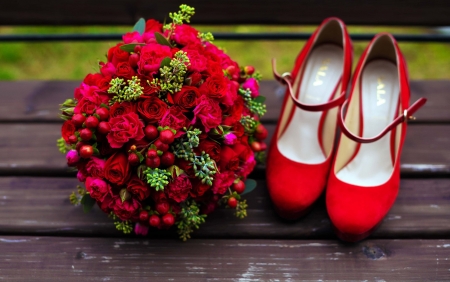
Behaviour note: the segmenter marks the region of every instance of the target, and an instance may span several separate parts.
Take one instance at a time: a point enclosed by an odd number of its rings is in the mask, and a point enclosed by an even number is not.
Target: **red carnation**
[[[167,126],[177,131],[175,137],[176,138],[180,137],[183,133],[184,132],[178,130],[188,126],[189,122],[188,118],[184,115],[179,107],[175,106],[173,106],[168,109],[164,114],[160,121],[159,120],[159,125],[163,127]]]
[[[192,188],[190,195],[195,198],[202,197],[209,189],[210,191],[211,186],[208,185],[203,183],[197,178],[191,178]]]
[[[197,87],[189,86],[183,86],[181,90],[173,95],[173,98],[174,104],[179,106],[181,110],[186,111],[196,106],[197,99],[200,95],[200,93]]]
[[[109,186],[103,179],[91,177],[87,177],[85,184],[86,188],[86,189],[90,194],[91,197],[98,201],[103,201],[106,196],[110,191],[110,187]]]
[[[102,159],[100,159],[96,157],[91,157],[89,161],[86,166],[86,170],[89,176],[90,175],[92,177],[99,178],[103,178],[104,176],[104,172],[106,161]]]
[[[210,155],[209,156],[217,163],[220,161],[220,157],[221,149],[220,145],[216,142],[212,141],[208,139],[204,139],[206,140],[202,140],[197,148],[197,150],[200,154],[202,151],[206,151],[204,152]]]
[[[167,46],[154,43],[145,45],[143,48],[142,46],[140,58],[138,65],[139,67],[139,72],[141,75],[150,76],[158,72],[162,60],[167,57],[171,58],[172,54],[170,49],[171,48]]]
[[[208,63],[208,59],[204,56],[203,52],[203,48],[200,44],[195,46],[191,45],[181,49],[186,52],[190,62],[188,69],[190,71],[204,72],[207,68]]]
[[[154,96],[150,96],[150,97],[143,99],[142,99],[138,102],[137,109],[140,115],[146,122],[151,123],[156,123],[161,120],[161,119],[165,113],[168,108],[167,104],[158,98]]]
[[[181,24],[183,25],[177,25],[173,34],[172,37],[173,40],[180,45],[185,46],[191,44],[200,44],[201,42],[199,38],[198,37],[199,32],[194,28],[189,25],[185,24]]]
[[[114,200],[113,205],[114,203],[113,209],[114,213],[121,219],[124,220],[128,220],[130,219],[138,216],[138,212],[141,206],[140,202],[133,198],[129,200],[123,201],[123,203],[119,196]]]
[[[228,146],[223,146],[220,155],[221,159],[219,163],[220,170],[222,171],[229,170],[234,171],[238,169],[239,167],[239,160],[238,156],[233,149]]]
[[[185,201],[189,195],[189,191],[192,189],[192,185],[189,179],[186,175],[182,174],[176,178],[166,186],[166,189],[168,197],[179,203]]]
[[[138,115],[134,113],[130,113],[109,119],[109,124],[111,129],[107,136],[107,140],[112,148],[119,148],[132,139],[136,140],[140,140],[145,136],[143,130],[143,123],[139,119]]]
[[[150,20],[147,20],[145,28],[145,32],[162,32],[162,28],[163,26],[159,21],[152,19],[148,19]]]
[[[108,54],[108,61],[113,63],[114,66],[118,64],[120,62],[127,62],[130,54],[127,52],[121,49],[120,48],[121,45],[123,45],[123,43],[120,43],[115,46],[109,49]]]
[[[69,137],[75,134],[76,128],[74,124],[71,120],[66,120],[63,124],[63,125],[61,129],[61,133],[64,140],[68,143],[69,141]]]
[[[220,123],[222,118],[222,113],[218,103],[209,98],[205,96],[201,96],[198,104],[195,108],[193,112],[194,112],[194,118],[191,124],[193,124],[199,119],[201,123],[202,123],[204,127],[206,132],[209,132],[213,128],[217,127]]]
[[[130,180],[127,185],[127,190],[131,193],[135,195],[140,201],[144,200],[150,196],[150,191],[149,186],[136,176],[132,176]]]
[[[223,171],[222,173],[218,174],[215,175],[213,184],[212,189],[213,193],[221,195],[225,193],[230,186],[232,185],[236,178],[234,173],[231,171]]]
[[[113,155],[106,161],[104,174],[106,179],[112,183],[118,185],[123,185],[127,182],[131,175],[130,167],[128,162],[128,158],[126,154],[122,152],[118,152]]]

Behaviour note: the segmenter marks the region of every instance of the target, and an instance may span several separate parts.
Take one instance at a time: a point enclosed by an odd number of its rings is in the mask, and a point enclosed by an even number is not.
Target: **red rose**
[[[120,186],[127,182],[131,175],[130,167],[128,162],[128,158],[126,154],[121,152],[118,152],[113,155],[106,161],[105,166],[105,178],[112,183]]]
[[[201,85],[199,89],[201,94],[204,95],[208,96],[210,98],[222,100],[227,94],[229,90],[228,82],[226,78],[222,75],[214,75],[209,77],[208,77],[205,82]]]
[[[167,193],[168,197],[179,203],[185,201],[189,195],[189,191],[192,189],[192,185],[189,179],[186,175],[185,176],[184,174],[177,177],[171,182],[166,186],[165,191],[167,191]]]
[[[143,130],[143,123],[139,120],[139,116],[133,112],[127,114],[116,117],[110,119],[109,122],[111,129],[107,136],[107,140],[112,148],[120,148],[131,139],[140,140],[145,136]]]
[[[99,178],[87,177],[85,184],[87,190],[92,198],[98,201],[103,201],[106,196],[110,191],[110,187],[109,186],[104,180]]]
[[[220,157],[221,149],[220,145],[216,142],[206,139],[204,140],[202,140],[196,150],[197,151],[200,153],[203,151],[209,155],[216,163],[220,161]]]
[[[232,148],[241,161],[245,161],[253,154],[252,151],[252,150],[248,144],[243,142],[242,143],[238,143],[232,146]]]
[[[68,143],[69,141],[69,137],[73,135],[74,135],[75,131],[76,131],[76,127],[75,126],[71,120],[66,120],[63,124],[61,129],[61,133],[64,140]]]
[[[119,196],[114,200],[113,205],[114,203],[113,209],[114,213],[121,219],[123,220],[127,220],[138,216],[138,212],[141,206],[141,204],[136,199],[132,198],[129,200],[123,201],[123,203]]]
[[[199,119],[201,123],[202,123],[207,133],[211,129],[216,127],[221,124],[222,113],[220,108],[217,102],[212,100],[205,96],[200,96],[198,104],[193,111],[194,115],[194,119],[192,121],[192,125]]]
[[[95,81],[95,76],[100,74],[97,73],[95,74],[88,73],[90,74],[87,74],[83,81],[83,83],[84,83],[90,86],[94,86],[96,84]]]
[[[105,91],[105,92],[109,89],[110,85],[111,77],[100,76],[96,81],[96,85],[101,91]]]
[[[197,87],[189,86],[183,86],[181,90],[173,95],[173,100],[175,105],[177,105],[183,110],[187,111],[192,108],[196,106],[196,103],[197,99],[200,95],[200,93]]]
[[[115,46],[109,49],[108,54],[108,61],[113,63],[114,67],[115,66],[120,62],[127,62],[129,58],[130,53],[120,49],[120,46],[124,44],[122,43],[120,43]]]
[[[101,104],[107,104],[109,100],[109,96],[105,94],[99,93],[99,88],[95,86],[82,85],[78,90],[76,94],[78,101],[73,113],[85,113],[89,115],[93,114],[97,108],[99,108]]]
[[[149,186],[136,176],[132,176],[130,180],[127,185],[127,190],[131,193],[135,195],[140,201],[144,200],[150,196],[150,191]]]
[[[168,108],[167,104],[158,98],[154,96],[150,96],[149,98],[142,99],[138,102],[137,106],[137,110],[142,118],[147,122],[150,123],[156,123],[161,120],[161,119],[165,113]]]
[[[198,86],[201,83],[203,83],[203,78],[202,74],[197,72],[193,72],[188,78],[191,80],[190,85],[194,86]]]
[[[213,184],[212,189],[213,193],[221,195],[225,193],[230,186],[232,185],[236,178],[234,173],[231,171],[224,171],[220,173],[215,175]]]
[[[177,158],[175,164],[181,169],[189,176],[193,176],[194,174],[193,165],[192,167],[192,162],[188,161],[189,160],[181,159]]]
[[[136,104],[134,103],[128,102],[124,102],[120,103],[116,102],[110,107],[109,113],[110,111],[110,117],[112,118],[127,114],[131,112],[135,112],[136,110]]]
[[[172,34],[172,39],[178,44],[183,46],[191,44],[201,44],[201,42],[199,38],[198,37],[199,32],[194,28],[189,25],[185,24],[181,24],[183,25],[177,25],[175,29],[173,36]]]
[[[208,63],[208,59],[204,56],[203,52],[203,48],[200,44],[195,46],[191,45],[181,49],[186,52],[190,62],[188,69],[190,71],[204,72],[207,68]]]
[[[162,60],[167,57],[171,58],[172,54],[170,49],[171,48],[167,46],[154,43],[144,45],[146,46],[142,47],[141,52],[140,59],[138,63],[139,69],[139,74],[146,76],[151,76],[158,72]]]
[[[219,165],[221,171],[225,171],[227,170],[234,171],[238,169],[239,167],[239,160],[238,156],[233,149],[228,146],[223,146],[222,148],[220,157],[221,159],[218,165]]]
[[[159,125],[163,127],[167,126],[171,128],[176,130],[175,138],[181,137],[180,136],[184,133],[180,130],[178,130],[188,126],[189,122],[187,118],[182,112],[180,108],[176,106],[173,106],[167,110],[159,122]]]
[[[145,32],[162,32],[162,28],[163,26],[160,22],[153,19],[148,19],[150,20],[147,20],[145,28]]]
[[[111,212],[113,204],[115,200],[115,198],[109,194],[106,194],[106,195],[102,201],[97,201],[97,203],[100,209],[104,212],[109,214]]]
[[[192,188],[190,195],[195,198],[197,198],[202,196],[212,187],[208,185],[200,182],[202,181],[197,178],[191,178]]]
[[[244,106],[244,101],[242,97],[241,96],[237,96],[232,106],[228,107],[227,108],[224,112],[224,115],[228,115],[227,116],[224,120],[224,124],[227,125],[231,126],[232,125],[236,122],[240,121],[242,114],[242,113]]]
[[[130,65],[128,62],[121,62],[117,64],[116,69],[116,76],[124,78],[129,79],[133,78],[131,77],[137,74],[135,72],[134,70]]]

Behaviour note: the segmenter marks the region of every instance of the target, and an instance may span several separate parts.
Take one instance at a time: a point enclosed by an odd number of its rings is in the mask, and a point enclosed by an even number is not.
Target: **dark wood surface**
[[[172,240],[150,240],[102,238],[38,237],[29,236],[16,237],[0,237],[1,258],[9,263],[0,263],[1,278],[8,281],[146,281],[151,276],[153,281],[321,281],[351,280],[356,281],[443,281],[449,279],[450,258],[450,240],[369,240],[356,244],[344,245],[335,240],[192,240],[186,243]],[[10,267],[17,265],[21,267]]]
[[[384,0],[357,1],[311,0],[296,1],[284,0],[277,1],[259,0],[240,0],[218,1],[194,0],[189,1],[171,0],[158,1],[122,0],[99,0],[95,1],[81,0],[70,0],[60,1],[43,0],[39,1],[3,1],[0,11],[0,25],[86,25],[90,24],[105,25],[133,25],[139,17],[150,18],[155,18],[163,21],[169,12],[177,12],[179,4],[186,3],[196,8],[196,14],[191,23],[196,24],[319,24],[325,17],[335,16],[339,17],[349,24],[382,25],[424,25],[445,26],[450,24],[450,6],[447,0],[429,0],[425,1],[411,0],[396,1]]]
[[[84,214],[81,207],[71,207],[68,196],[78,183],[72,172],[66,168],[64,156],[57,151],[55,140],[59,137],[61,122],[58,117],[58,103],[73,95],[73,91],[79,82],[67,81],[29,81],[25,82],[0,82],[0,281],[124,281],[260,281],[337,280],[402,281],[444,281],[450,279],[450,114],[449,81],[415,81],[411,83],[413,100],[425,95],[429,103],[417,114],[418,120],[409,124],[407,138],[402,156],[402,176],[400,192],[395,204],[380,226],[368,239],[356,244],[343,244],[334,236],[322,197],[307,216],[295,222],[285,222],[275,214],[266,189],[264,166],[259,166],[253,175],[258,181],[257,190],[245,196],[249,203],[248,218],[238,220],[230,209],[220,208],[208,217],[207,222],[193,234],[193,239],[185,243],[180,242],[172,230],[151,233],[147,238],[126,236],[115,230],[111,220],[96,207],[88,214]],[[263,81],[261,91],[268,99],[268,113],[264,120],[272,136],[281,105],[283,89],[272,81]]]

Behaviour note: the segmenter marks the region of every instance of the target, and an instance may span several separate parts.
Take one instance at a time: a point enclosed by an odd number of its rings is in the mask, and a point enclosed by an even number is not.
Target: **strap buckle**
[[[403,122],[408,122],[410,120],[416,120],[416,117],[408,115],[408,111],[406,108],[403,113]]]

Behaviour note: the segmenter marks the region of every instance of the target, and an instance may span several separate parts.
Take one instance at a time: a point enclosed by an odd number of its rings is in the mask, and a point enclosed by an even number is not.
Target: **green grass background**
[[[106,51],[116,42],[60,42],[34,43],[18,42],[16,43],[0,43],[0,80],[81,80],[88,72],[94,72],[98,61],[105,60]],[[272,79],[270,62],[271,58],[276,58],[278,63],[278,70],[282,72],[291,70],[295,58],[305,43],[304,41],[222,41],[216,40],[215,44],[225,49],[230,56],[242,66],[252,65],[262,74],[264,79]],[[436,43],[400,43],[400,47],[406,57],[412,79],[450,79],[450,44]],[[97,27],[0,27],[0,34],[33,34],[78,33],[126,33],[131,27]],[[270,26],[196,26],[201,31],[222,32],[312,32],[316,27],[304,26],[300,27],[292,26],[288,27]],[[352,34],[361,33],[375,33],[385,31],[393,33],[432,33],[438,31],[423,28],[379,27],[355,27],[351,26],[348,31]],[[355,42],[354,46],[355,64],[368,42]]]

